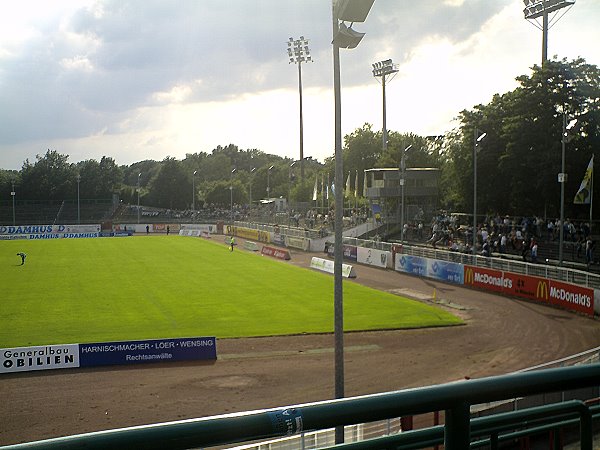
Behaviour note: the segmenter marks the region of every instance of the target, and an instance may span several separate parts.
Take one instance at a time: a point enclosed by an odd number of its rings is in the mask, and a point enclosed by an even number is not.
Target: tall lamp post
[[[76,178],[77,182],[77,223],[80,224],[80,182],[81,178],[80,174],[77,174]]]
[[[292,170],[295,165],[297,161],[295,161],[290,164],[289,168],[288,183],[289,181],[288,190],[288,218],[292,217],[291,216],[291,194],[292,180],[293,174]],[[288,221],[288,226],[289,224],[289,219]]]
[[[252,187],[253,175],[256,170],[256,169],[254,166],[250,171],[249,191],[249,204],[250,212],[252,209]]]
[[[334,248],[334,316],[335,364],[335,398],[344,398],[344,392],[343,307],[342,268],[343,253],[342,248],[343,214],[343,174],[341,118],[341,93],[339,48],[353,49],[360,43],[364,35],[345,25],[343,21],[352,22],[364,22],[375,0],[332,0],[332,28],[333,64],[335,132],[335,212],[334,233],[335,237]],[[344,439],[344,430],[341,426],[335,428],[335,443],[342,443]]]
[[[137,222],[139,225],[140,221],[140,183],[141,173],[142,172],[138,173],[137,184]]]
[[[479,143],[486,137],[487,133],[484,132],[479,135],[480,131],[476,127],[474,130],[473,161],[473,180],[474,184],[473,211],[473,255],[476,256],[477,254],[477,148]]]
[[[393,75],[398,72],[397,65],[393,64],[392,59],[388,59],[383,61],[372,64],[373,70],[373,76],[377,78],[381,77],[382,90],[383,100],[383,127],[382,131],[383,151],[386,152],[388,140],[387,137],[386,114],[386,75]]]
[[[271,171],[274,167],[274,165],[271,165],[268,169],[267,173],[268,177],[267,188],[267,200],[270,201],[270,173]]]
[[[542,30],[542,66],[544,66],[547,60],[548,38],[548,31],[550,26],[554,24],[550,22],[557,22],[564,14],[564,13],[559,16],[556,13],[551,19],[549,16],[550,14],[566,7],[570,7],[575,4],[575,0],[523,0],[525,7],[523,11],[525,19],[538,28]],[[542,25],[536,20],[542,17]]]
[[[406,165],[405,160],[406,152],[413,146],[411,144],[403,150],[401,157],[401,176],[400,180],[401,190],[401,220],[400,227],[401,225],[400,231],[401,229],[402,243],[404,240],[404,209],[405,195],[404,197],[405,191],[405,169]]]
[[[560,218],[559,241],[559,259],[558,263],[561,267],[563,263],[564,224],[564,208],[565,184],[567,181],[567,175],[565,172],[565,150],[566,144],[569,140],[568,131],[572,129],[577,122],[576,118],[567,124],[567,114],[563,110],[562,119],[561,151],[561,171],[558,175],[558,181],[560,185],[561,196],[560,201]]]
[[[296,63],[298,66],[299,100],[299,130],[300,164],[301,180],[304,180],[303,147],[303,113],[302,80],[302,73],[301,68],[302,62],[312,62],[308,45],[308,39],[305,39],[304,36],[300,36],[300,39],[295,40],[290,36],[288,43],[288,51],[289,63]]]
[[[13,180],[12,182],[12,188],[11,192],[12,202],[12,208],[13,222],[13,226],[16,226],[16,221],[15,202],[15,195],[16,197],[15,184]]]
[[[192,200],[192,208],[193,214],[195,211],[195,177],[197,173],[197,171],[196,169],[193,173],[193,177]]]
[[[237,169],[233,168],[231,171],[230,176],[230,197],[231,217],[231,226],[233,227],[234,222],[233,201],[233,185],[232,187],[233,176]],[[231,231],[233,235],[233,230],[231,230]]]

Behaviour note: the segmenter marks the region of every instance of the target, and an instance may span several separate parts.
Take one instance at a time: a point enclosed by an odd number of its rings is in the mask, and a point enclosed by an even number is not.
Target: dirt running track
[[[134,367],[111,367],[98,369],[50,371],[5,375],[0,378],[0,445],[106,429],[213,415],[231,412],[282,406],[332,398],[334,377],[332,334],[284,337],[217,340],[218,361],[210,366],[196,363],[139,365]],[[438,298],[461,306],[449,309],[467,321],[465,326],[437,329],[350,333],[345,335],[345,392],[347,396],[396,390],[462,379],[466,376],[473,378],[505,373],[577,353],[600,345],[600,321],[532,303],[502,297],[384,270],[357,265],[357,282],[384,290],[401,290],[416,297],[431,296],[435,288]],[[311,254],[293,252],[291,263],[304,267],[309,265]]]

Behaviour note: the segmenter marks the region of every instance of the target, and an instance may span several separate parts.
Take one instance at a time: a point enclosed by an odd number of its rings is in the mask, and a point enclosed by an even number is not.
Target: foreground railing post
[[[444,448],[447,450],[463,450],[469,448],[470,444],[470,405],[465,402],[458,402],[445,412],[445,427]]]

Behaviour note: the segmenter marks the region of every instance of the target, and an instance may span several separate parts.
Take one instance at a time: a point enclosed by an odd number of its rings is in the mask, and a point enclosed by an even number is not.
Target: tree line
[[[364,169],[399,166],[404,153],[406,167],[430,167],[440,169],[440,208],[458,212],[473,211],[474,154],[477,160],[477,190],[478,212],[558,217],[560,208],[560,185],[556,179],[562,170],[563,140],[565,148],[565,172],[569,175],[565,187],[565,210],[568,218],[585,218],[589,208],[572,203],[594,149],[600,148],[600,71],[580,58],[575,60],[548,60],[543,67],[534,66],[530,75],[517,76],[518,88],[503,94],[496,94],[488,104],[480,104],[458,114],[456,128],[440,136],[421,136],[410,133],[388,132],[387,146],[383,146],[382,133],[367,123],[344,137],[343,160],[345,177],[351,173],[352,197],[355,190],[361,197]],[[213,149],[211,153],[200,152],[186,155],[181,161],[168,156],[162,161],[147,160],[120,167],[111,157],[70,163],[67,156],[50,149],[43,155],[38,155],[35,162],[25,161],[20,171],[0,170],[0,201],[9,201],[13,182],[18,187],[18,199],[39,200],[62,200],[75,198],[78,182],[82,199],[106,199],[117,193],[125,203],[137,203],[138,184],[141,204],[172,209],[191,209],[193,197],[197,209],[206,204],[229,206],[232,194],[234,203],[243,204],[266,197],[268,187],[271,197],[290,197],[292,202],[312,200],[314,184],[318,179],[319,203],[321,196],[321,180],[333,181],[335,162],[333,156],[321,163],[310,158],[304,160],[305,177],[300,180],[299,165],[292,159],[264,153],[257,149],[242,150],[232,144]],[[563,137],[563,120],[574,126]],[[475,138],[484,133],[486,138],[477,143]],[[355,188],[356,171],[360,174]]]

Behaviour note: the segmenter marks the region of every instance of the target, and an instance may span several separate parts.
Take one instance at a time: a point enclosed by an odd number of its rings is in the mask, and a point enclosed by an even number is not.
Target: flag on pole
[[[359,179],[358,170],[356,170],[355,180],[355,184],[354,195],[356,199],[358,196],[358,185]]]
[[[351,191],[351,173],[350,170],[346,181],[345,196],[349,196]]]
[[[367,193],[367,176],[366,171],[364,171],[363,186],[363,197],[365,197],[366,199]]]
[[[594,156],[592,155],[579,189],[576,194],[574,200],[574,204],[591,204],[592,188],[593,168],[593,164]]]
[[[330,185],[329,173],[327,174],[327,178],[326,195],[326,199],[329,200],[329,183]]]
[[[312,200],[315,201],[317,200],[318,186],[318,175],[316,175],[315,180],[314,188],[313,192],[313,196]]]

